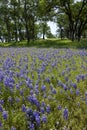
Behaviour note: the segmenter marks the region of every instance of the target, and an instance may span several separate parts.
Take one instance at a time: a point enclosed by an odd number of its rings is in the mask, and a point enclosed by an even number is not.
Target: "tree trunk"
[[[33,17],[32,22],[33,23],[32,26],[33,24],[32,29],[32,39],[35,40],[35,22]]]
[[[14,23],[15,28],[14,32],[15,30],[15,41],[18,42],[17,29],[17,21],[15,16],[14,17],[14,21],[15,25]],[[15,9],[16,11],[15,4],[14,6],[14,15],[15,13]]]
[[[19,41],[22,41],[23,39],[21,29],[20,25],[18,29],[19,33]]]
[[[45,39],[45,28],[43,24],[43,39]]]
[[[43,32],[43,41],[45,38],[45,36]]]
[[[25,26],[26,32],[27,44],[30,42],[30,36],[29,27],[28,20],[29,22],[27,11],[27,4],[26,0],[24,2],[24,9],[25,21]]]
[[[78,42],[80,42],[81,36],[78,36]]]
[[[74,41],[75,40],[74,31],[73,29],[72,32],[72,36],[71,40]]]
[[[7,41],[10,42],[11,40],[10,29],[8,21],[6,22],[7,32]]]
[[[63,30],[61,26],[60,28],[60,33],[61,41],[63,38]]]
[[[27,43],[31,42],[30,41],[30,35],[27,24],[26,22],[26,33]]]
[[[17,30],[16,23],[15,24],[15,41],[18,42]]]
[[[81,33],[82,32],[78,31],[78,42],[80,42],[81,38]]]

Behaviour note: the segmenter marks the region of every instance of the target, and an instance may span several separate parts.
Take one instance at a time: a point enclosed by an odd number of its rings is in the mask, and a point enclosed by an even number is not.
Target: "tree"
[[[5,27],[5,33],[3,34],[6,41],[10,42],[11,40],[11,31],[10,20],[11,20],[9,6],[9,2],[7,1],[3,1],[5,0],[1,1],[1,5],[0,8],[1,12],[0,15],[2,20]]]
[[[49,27],[47,26],[47,22],[50,21],[56,21],[59,29],[60,36],[61,38],[66,37],[72,40],[72,41],[77,38],[79,42],[82,35],[83,35],[85,31],[85,27],[87,26],[87,0],[81,0],[80,2],[76,2],[73,0],[32,0],[0,0],[0,29],[1,27],[0,34],[0,38],[3,43],[4,40],[9,42],[12,40],[14,40],[16,42],[21,41],[25,39],[27,39],[28,44],[30,40],[34,40],[39,37],[40,31],[43,35],[43,39],[44,39],[48,31],[48,37],[52,36]],[[40,26],[37,25],[38,21],[40,24]]]
[[[43,40],[44,39],[50,35],[51,35],[51,31],[50,26],[48,26],[47,22],[41,21],[40,21],[38,25],[39,32],[40,38],[42,35]]]
[[[70,40],[71,38],[72,42],[75,38],[77,34],[78,38],[79,41],[82,33],[82,31],[85,26],[87,22],[85,21],[87,20],[86,17],[87,17],[85,14],[84,17],[84,18],[85,19],[81,20],[83,16],[83,15],[81,15],[86,13],[83,13],[87,7],[87,1],[86,0],[82,0],[81,2],[74,3],[74,1],[72,0],[62,0],[64,1],[60,1],[60,10],[61,10],[67,15],[69,23]]]

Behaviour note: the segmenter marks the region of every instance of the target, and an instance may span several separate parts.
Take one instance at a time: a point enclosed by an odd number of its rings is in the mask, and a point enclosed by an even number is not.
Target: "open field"
[[[57,39],[53,38],[55,39],[47,39],[45,40],[41,39],[33,41],[30,41],[30,43],[28,45],[26,41],[15,43],[14,42],[8,43],[0,43],[0,47],[29,47],[44,48],[72,48],[77,49],[75,48],[79,49],[83,49],[83,48],[87,49],[87,39],[84,39],[79,42],[75,41],[72,42],[71,40],[65,39],[60,40],[62,39]]]
[[[0,130],[87,130],[87,50],[83,49],[70,49],[36,48],[29,48],[25,47],[23,48],[0,48]]]

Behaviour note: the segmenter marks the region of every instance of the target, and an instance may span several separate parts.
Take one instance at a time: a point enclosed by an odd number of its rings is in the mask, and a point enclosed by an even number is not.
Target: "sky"
[[[50,26],[52,34],[54,34],[55,36],[56,32],[57,28],[58,28],[56,24],[57,23],[51,22],[49,20],[48,25]]]
[[[50,26],[52,34],[56,35],[56,31],[58,27],[57,27],[56,23],[52,22],[48,22],[49,27]],[[77,2],[78,1],[82,1],[80,0],[74,0]]]

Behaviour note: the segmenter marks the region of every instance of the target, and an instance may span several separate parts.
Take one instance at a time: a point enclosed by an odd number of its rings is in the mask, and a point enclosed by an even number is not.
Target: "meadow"
[[[6,48],[0,48],[0,130],[87,130],[87,49],[76,49],[77,47],[69,49],[60,47],[62,49],[52,48],[46,48],[45,45],[40,47],[36,47],[12,48],[14,47]]]
[[[46,39],[42,40],[44,39],[39,39],[32,41],[30,41],[27,45],[27,41],[25,41],[25,40],[21,42],[16,42],[12,41],[9,43],[4,42],[6,43],[0,43],[0,47],[5,48],[3,47],[8,47],[6,48],[11,47],[16,47],[14,48],[21,47],[28,47],[43,48],[61,48],[59,49],[64,48],[70,49],[68,48],[79,49],[85,49],[83,48],[87,49],[87,39],[85,38],[80,40],[82,41],[78,42],[76,41],[78,40],[76,40],[72,42],[71,40],[67,39],[62,39],[62,40],[59,38],[48,38],[50,39]]]

